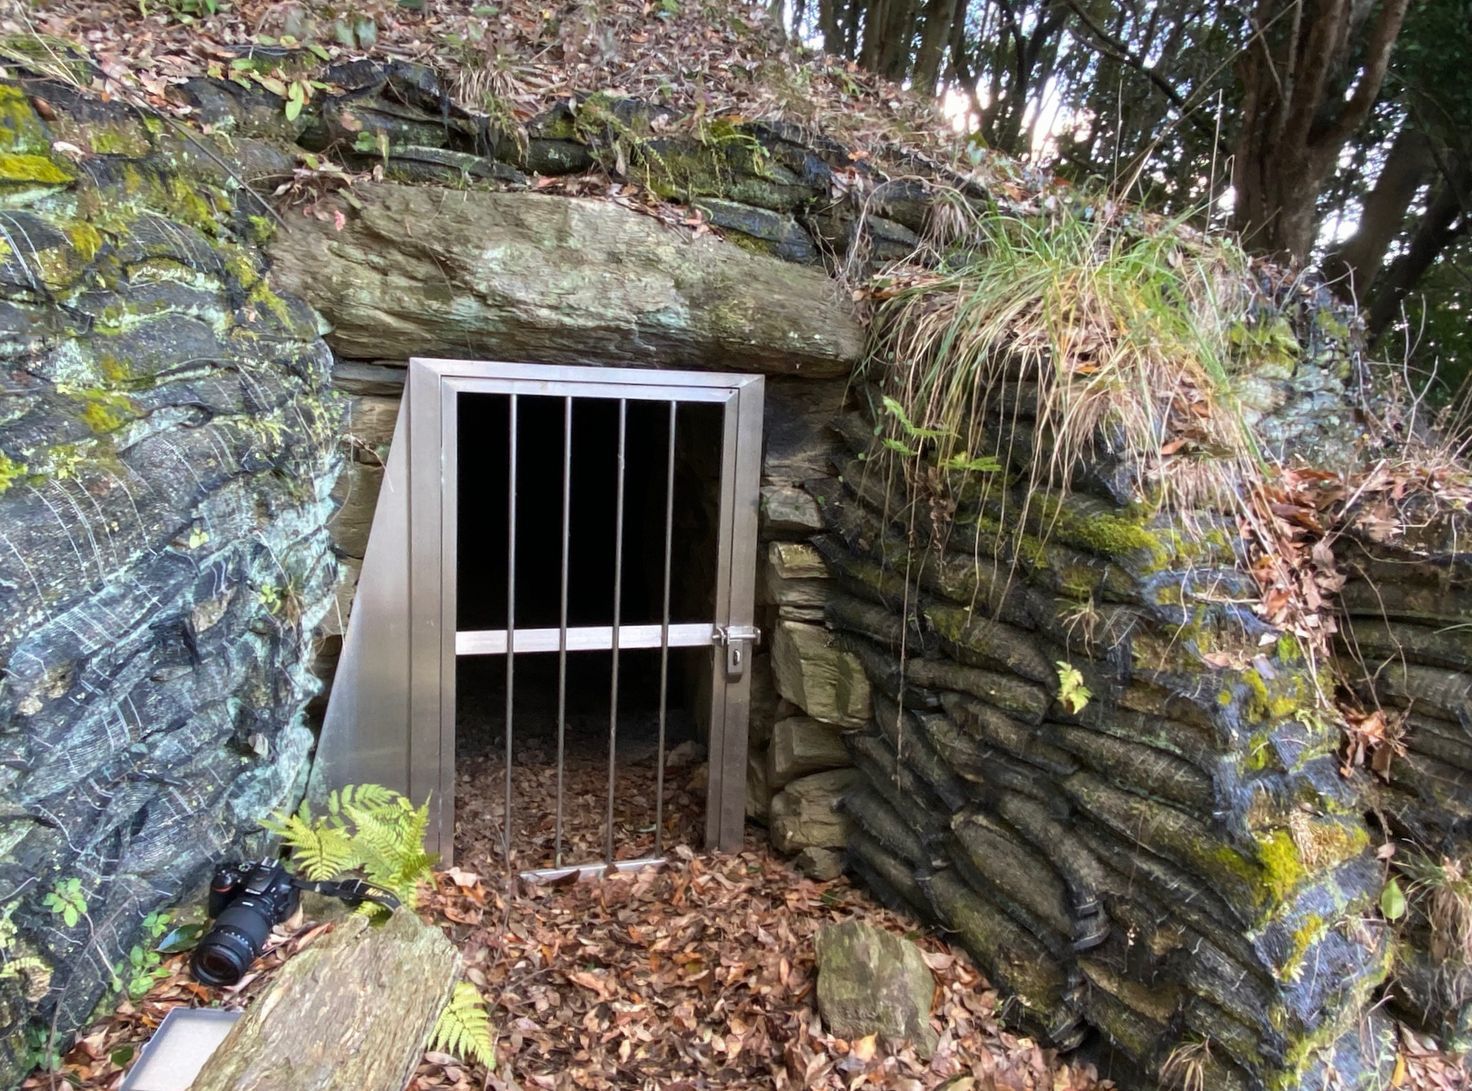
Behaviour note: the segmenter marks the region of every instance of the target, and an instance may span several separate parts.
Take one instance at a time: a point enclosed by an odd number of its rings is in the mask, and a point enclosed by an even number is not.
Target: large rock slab
[[[870,684],[858,659],[835,645],[833,635],[821,626],[792,621],[781,621],[773,640],[771,656],[777,691],[813,718],[847,727],[862,727],[868,722],[871,710]]]
[[[928,1022],[935,982],[919,948],[905,939],[857,919],[820,927],[815,940],[817,963],[817,1001],[829,1033],[851,1039],[873,1034],[912,1041],[922,1056],[928,1056],[937,1045],[937,1035]]]
[[[341,405],[330,389],[331,357],[310,307],[271,290],[245,216],[265,211],[229,182],[196,171],[217,172],[232,149],[198,135],[194,157],[151,153],[152,135],[132,107],[103,104],[48,82],[44,125],[23,90],[0,85],[0,154],[43,159],[84,100],[89,132],[113,124],[137,127],[132,139],[85,161],[64,190],[7,195],[6,244],[0,249],[0,597],[0,918],[8,923],[0,961],[29,968],[0,976],[0,1087],[13,1086],[36,1059],[31,1044],[55,1035],[58,1049],[92,1014],[137,943],[148,943],[141,922],[207,877],[212,861],[261,853],[260,820],[298,800],[314,740],[302,714],[316,689],[310,634],[332,605],[337,570],[326,527],[340,460]],[[45,899],[65,882],[87,910],[66,920]]]
[[[377,183],[353,187],[362,212],[340,204],[322,217],[292,217],[270,246],[278,282],[311,302],[334,327],[327,340],[340,355],[365,359],[419,356],[481,357],[547,363],[632,363],[824,377],[847,374],[863,348],[863,330],[827,275],[710,238],[698,238],[611,203],[538,194],[449,191]],[[333,211],[344,213],[341,230],[333,221]]]

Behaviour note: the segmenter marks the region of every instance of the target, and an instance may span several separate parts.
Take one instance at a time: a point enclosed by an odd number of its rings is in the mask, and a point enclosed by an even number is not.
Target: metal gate
[[[453,854],[455,772],[456,666],[463,656],[505,655],[505,806],[502,824],[509,863],[518,657],[535,654],[558,656],[558,788],[555,802],[560,846],[562,811],[562,732],[568,656],[589,651],[610,652],[607,824],[603,859],[585,867],[636,866],[659,856],[663,831],[665,702],[671,648],[709,648],[709,762],[705,832],[707,846],[732,851],[740,846],[744,821],[749,650],[757,635],[753,625],[757,506],[763,389],[760,376],[419,359],[410,361],[407,387],[324,725],[317,766],[318,790],[356,781],[384,783],[431,802],[430,846],[447,862]],[[496,628],[459,629],[457,605],[461,558],[458,553],[462,397],[485,394],[503,396],[509,417],[504,435],[473,436],[475,444],[502,444],[508,476],[505,486],[505,623]],[[575,412],[585,400],[617,406],[617,440],[606,455],[616,465],[616,491],[607,542],[613,580],[612,613],[597,624],[568,624],[568,558]],[[719,499],[712,617],[671,623],[670,603],[680,544],[673,531],[678,410],[687,403],[713,404],[719,412]],[[659,744],[654,857],[620,860],[613,822],[620,652],[630,649],[658,649],[660,659]],[[667,406],[663,527],[642,543],[661,560],[662,612],[657,624],[627,624],[621,614],[629,406],[637,402]],[[530,399],[555,399],[563,414],[561,534],[531,540],[517,524],[518,422]],[[517,627],[517,556],[528,548],[559,548],[561,552],[560,613],[556,627]]]

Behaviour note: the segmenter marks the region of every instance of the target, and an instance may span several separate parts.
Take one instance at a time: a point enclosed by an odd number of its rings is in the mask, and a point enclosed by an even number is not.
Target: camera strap
[[[293,885],[298,889],[337,898],[353,908],[367,901],[393,911],[400,908],[401,902],[395,895],[383,888],[360,878],[332,881],[310,881],[293,877]]]

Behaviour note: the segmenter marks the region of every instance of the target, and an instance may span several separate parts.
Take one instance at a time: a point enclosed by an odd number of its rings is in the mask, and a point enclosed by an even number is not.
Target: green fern
[[[429,1044],[431,1050],[447,1053],[468,1061],[479,1062],[492,1071],[495,1065],[494,1046],[490,1021],[483,999],[474,985],[464,980],[456,984],[451,998],[442,1011],[431,1033]]]
[[[401,794],[378,785],[350,785],[328,795],[325,815],[314,817],[305,801],[295,814],[286,814],[265,825],[289,847],[293,864],[312,881],[332,880],[353,872],[394,894],[409,909],[417,904],[418,885],[428,878],[435,859],[423,849],[429,819],[427,803],[417,808]],[[382,908],[366,902],[361,911],[374,915]]]

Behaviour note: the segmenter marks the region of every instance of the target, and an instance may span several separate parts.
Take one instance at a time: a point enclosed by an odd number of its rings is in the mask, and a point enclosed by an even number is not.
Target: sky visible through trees
[[[1197,0],[774,0],[793,33],[883,76],[944,97],[978,146],[1032,159],[1076,183],[1118,192],[1162,211],[1238,231],[1249,249],[1301,265],[1318,264],[1343,298],[1358,300],[1378,356],[1408,362],[1444,398],[1472,371],[1472,241],[1472,0],[1254,0],[1236,5]]]

